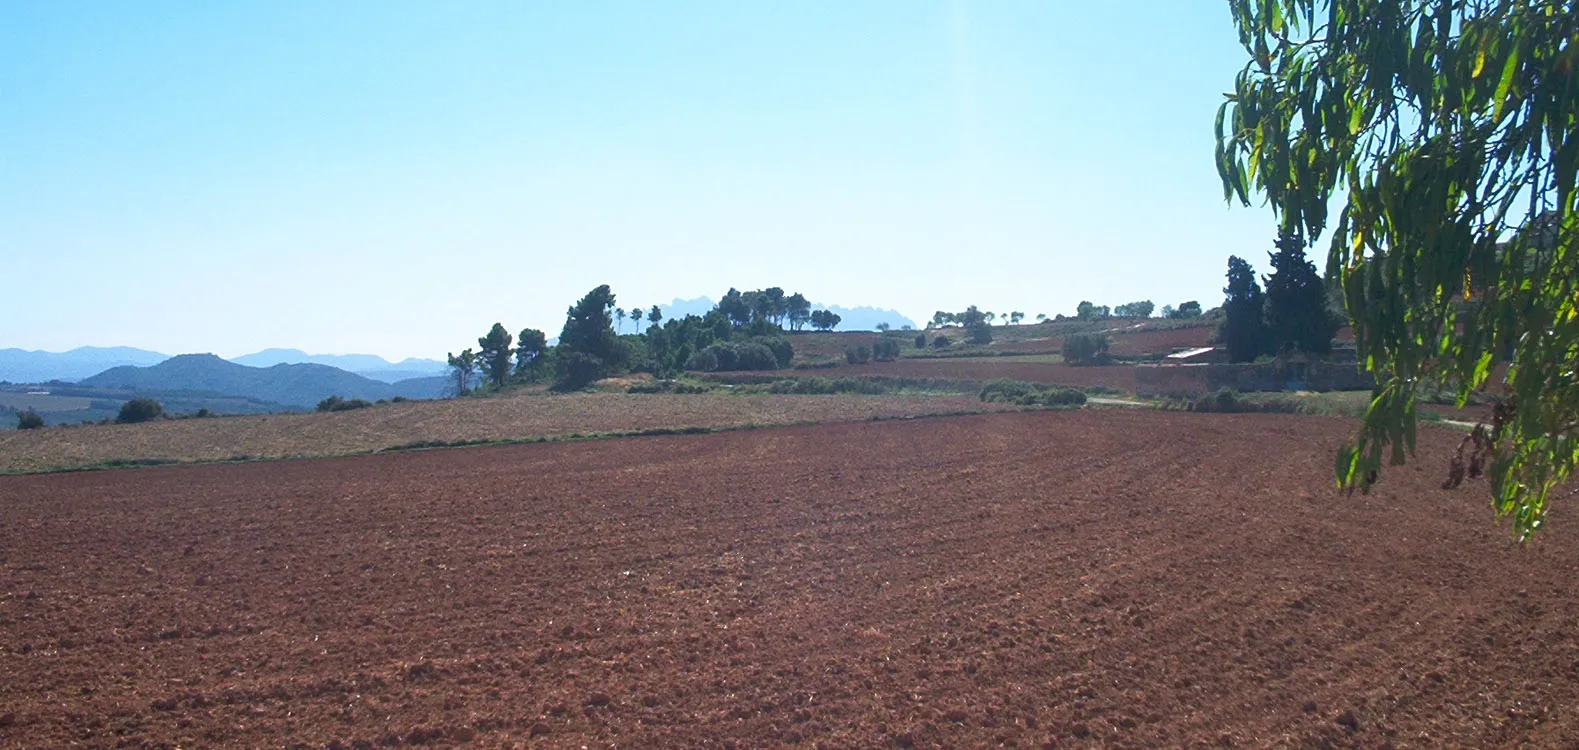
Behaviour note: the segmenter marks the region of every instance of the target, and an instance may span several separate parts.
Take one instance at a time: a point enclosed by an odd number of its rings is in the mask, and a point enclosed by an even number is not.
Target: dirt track
[[[1561,507],[1543,543],[1518,549],[1490,519],[1478,487],[1451,493],[1436,489],[1452,433],[1423,430],[1421,467],[1392,472],[1377,495],[1344,499],[1330,492],[1330,450],[1349,423],[1318,418],[1081,410],[299,461],[0,478],[0,746],[358,747],[470,744],[481,747],[1043,746],[1568,747],[1579,745],[1579,604],[1573,599],[1579,519]]]

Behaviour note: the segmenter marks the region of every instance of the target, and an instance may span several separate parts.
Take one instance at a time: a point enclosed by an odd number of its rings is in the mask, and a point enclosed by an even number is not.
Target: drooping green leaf
[[[1473,395],[1504,401],[1487,489],[1500,516],[1511,519],[1516,537],[1527,538],[1543,525],[1550,491],[1579,465],[1579,444],[1568,426],[1579,424],[1579,387],[1574,365],[1579,348],[1579,206],[1575,182],[1579,175],[1579,73],[1579,0],[1500,0],[1496,2],[1341,0],[1230,0],[1231,10],[1248,58],[1231,95],[1235,109],[1219,111],[1217,161],[1227,196],[1247,203],[1250,192],[1266,196],[1282,229],[1300,228],[1314,243],[1327,229],[1327,203],[1337,197],[1341,206],[1326,268],[1342,286],[1362,364],[1386,384],[1374,398],[1354,442],[1340,451],[1333,466],[1341,487],[1366,489],[1380,470],[1383,454],[1405,461],[1417,445],[1415,390],[1421,384],[1450,388],[1462,403]]]

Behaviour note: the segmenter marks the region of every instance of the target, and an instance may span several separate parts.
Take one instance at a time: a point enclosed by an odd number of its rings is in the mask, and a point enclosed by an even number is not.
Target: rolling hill
[[[134,391],[184,391],[213,393],[252,399],[300,408],[311,408],[324,398],[335,395],[350,399],[380,400],[401,396],[409,398],[434,398],[442,395],[447,382],[444,377],[418,378],[389,384],[322,364],[278,364],[267,368],[251,367],[231,362],[211,354],[188,354],[173,357],[151,367],[122,366],[110,369],[80,381],[84,386],[130,389]]]

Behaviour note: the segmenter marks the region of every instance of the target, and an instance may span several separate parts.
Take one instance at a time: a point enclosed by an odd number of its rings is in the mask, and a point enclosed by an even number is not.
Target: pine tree
[[[478,339],[479,350],[478,361],[486,376],[496,387],[502,388],[510,373],[513,338],[500,323],[495,323],[486,336]]]

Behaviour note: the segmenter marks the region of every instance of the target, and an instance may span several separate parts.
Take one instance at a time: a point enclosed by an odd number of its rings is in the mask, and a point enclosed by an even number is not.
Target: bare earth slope
[[[33,472],[95,465],[117,460],[214,461],[236,458],[275,458],[342,455],[428,442],[497,441],[653,430],[704,429],[846,421],[1005,409],[967,396],[807,396],[724,394],[652,395],[585,393],[558,396],[516,395],[497,398],[407,402],[342,412],[175,420],[131,425],[108,424],[58,429],[0,432],[0,472]]]
[[[1579,519],[1562,506],[1543,541],[1516,548],[1490,519],[1479,491],[1436,490],[1452,433],[1423,431],[1421,469],[1395,470],[1373,497],[1337,498],[1330,490],[1331,449],[1350,423],[1319,418],[1082,411],[1025,413],[283,462],[0,478],[0,747],[359,747],[463,744],[479,747],[978,747],[983,746],[1572,747],[1579,743],[1579,603],[1573,598]]]

